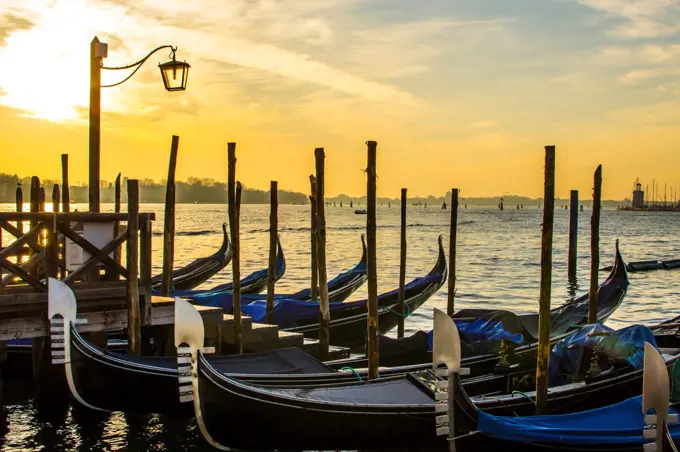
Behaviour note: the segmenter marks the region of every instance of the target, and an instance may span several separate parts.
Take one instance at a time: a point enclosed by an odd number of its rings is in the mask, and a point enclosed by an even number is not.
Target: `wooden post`
[[[119,172],[115,180],[114,191],[114,213],[120,213],[121,209],[121,173]],[[114,252],[114,259],[120,263],[122,253],[121,250],[121,246],[118,246]],[[117,236],[120,232],[120,226],[119,221],[114,221],[114,236]]]
[[[326,233],[325,210],[324,196],[325,182],[325,153],[323,148],[315,148],[316,175],[316,205],[317,223],[316,238],[318,266],[319,302],[320,306],[319,327],[319,356],[321,360],[327,360],[330,342],[330,319],[327,278],[326,261]]]
[[[61,186],[62,190],[62,212],[70,212],[70,192],[69,187],[68,164],[68,154],[61,154],[62,174],[62,182]]]
[[[233,299],[234,327],[234,343],[238,354],[243,354],[243,346],[242,341],[243,329],[241,315],[241,299],[240,276],[240,247],[238,221],[237,199],[235,175],[236,169],[236,154],[235,156],[236,143],[227,143],[228,151],[228,208],[232,249]]]
[[[376,235],[376,178],[377,142],[373,141],[367,141],[367,246],[368,302],[368,317],[367,321],[368,339],[367,349],[369,373],[368,377],[372,380],[378,377],[379,358],[378,341],[378,315],[377,282]]]
[[[406,233],[407,200],[407,188],[401,188],[401,212],[400,235],[400,259],[399,284],[398,307],[400,315],[398,321],[398,338],[404,337],[404,320],[406,312],[404,304],[405,300],[405,287],[406,265],[407,244]]]
[[[591,220],[591,267],[588,316],[588,323],[597,323],[598,286],[599,280],[599,232],[600,223],[601,201],[602,171],[602,165],[599,165],[596,170],[594,176],[593,205]]]
[[[15,192],[16,212],[23,212],[23,195],[22,186],[18,185]],[[22,235],[24,230],[22,221],[17,221],[16,226],[19,231]],[[17,260],[17,264],[21,263],[22,259],[21,255],[18,255]]]
[[[318,227],[317,222],[317,216],[316,197],[317,185],[315,175],[310,175],[311,195],[310,194],[311,214],[311,291],[311,300],[314,301],[318,300],[318,265],[317,242],[316,236]]]
[[[570,210],[569,233],[568,265],[568,276],[569,280],[573,280],[576,278],[577,268],[577,257],[578,235],[578,216],[579,194],[578,190],[571,190],[570,195]]]
[[[455,285],[456,279],[456,256],[457,234],[458,197],[459,190],[455,188],[452,191],[449,246],[449,264],[448,285],[447,314],[452,317],[454,313],[454,304],[456,289]]]
[[[140,246],[140,284],[144,289],[144,300],[140,299],[140,312],[141,316],[140,321],[142,325],[147,325],[151,319],[151,305],[152,289],[151,285],[152,273],[152,220],[146,220],[141,229]]]
[[[161,295],[167,297],[172,289],[172,284],[174,257],[175,215],[175,175],[179,136],[172,135],[171,150],[166,188],[164,228],[163,267],[162,278]]]
[[[128,293],[128,347],[130,352],[139,356],[141,349],[141,328],[138,271],[138,240],[139,218],[139,195],[138,180],[128,179],[128,221],[127,230],[128,234],[127,249]]]
[[[36,176],[31,177],[30,198],[30,212],[40,212],[40,179]],[[31,230],[37,225],[37,221],[30,221],[29,226],[29,230]],[[29,272],[32,276],[38,276],[38,271],[36,266],[35,269]],[[32,248],[27,247],[27,252],[29,256],[33,254]],[[38,238],[38,242],[41,240]]]
[[[100,204],[100,125],[101,103],[101,73],[102,57],[96,55],[100,42],[96,36],[91,42],[90,51],[90,89],[89,130],[89,208],[90,212],[99,212]]]
[[[55,213],[59,213],[60,201],[60,189],[58,184],[54,184],[53,186],[52,195],[52,212]]]
[[[271,181],[270,190],[270,232],[269,255],[267,289],[266,318],[268,324],[274,324],[274,298],[276,271],[277,242],[278,224],[278,181]]]
[[[550,310],[553,232],[554,214],[555,170],[555,146],[545,146],[545,171],[544,204],[541,252],[541,270],[539,312],[539,337],[536,374],[536,414],[546,413],[547,407],[548,374],[550,351]]]
[[[45,209],[46,203],[46,194],[44,186],[40,186],[39,191],[39,212],[44,212],[47,210]]]

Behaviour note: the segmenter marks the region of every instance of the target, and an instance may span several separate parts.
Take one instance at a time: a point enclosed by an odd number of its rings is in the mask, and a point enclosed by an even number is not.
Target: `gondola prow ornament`
[[[667,425],[678,423],[678,414],[669,414],[669,402],[670,390],[669,379],[665,361],[659,351],[649,343],[645,341],[642,405],[642,410],[645,425],[649,427],[643,431],[643,438],[652,439],[656,441],[644,445],[644,452],[670,452],[674,450],[672,441],[668,439]],[[655,414],[647,414],[651,409]]]
[[[447,392],[436,392],[435,397],[435,412],[448,414],[436,416],[436,435],[447,435],[449,442],[449,452],[455,452],[455,426],[454,421],[456,375],[469,375],[471,369],[465,368],[460,368],[461,350],[459,333],[452,318],[440,310],[434,308],[433,323],[434,336],[433,345],[433,369],[438,377],[446,377],[446,380],[436,382],[436,389],[447,389]],[[446,367],[440,369],[440,365]]]

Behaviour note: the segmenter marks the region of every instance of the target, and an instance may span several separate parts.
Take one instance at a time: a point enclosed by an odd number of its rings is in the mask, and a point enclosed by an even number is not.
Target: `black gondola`
[[[197,259],[185,266],[181,268],[174,270],[172,276],[172,287],[176,290],[188,290],[198,286],[206,281],[228,265],[232,257],[231,248],[226,228],[226,224],[222,224],[223,236],[223,241],[219,250],[212,255],[207,257]],[[153,289],[158,290],[162,283],[162,274],[153,277],[151,281],[151,285]]]
[[[288,387],[266,387],[244,382],[215,370],[199,349],[191,345],[193,338],[183,329],[194,330],[198,316],[183,315],[177,326],[176,344],[185,346],[178,348],[181,365],[191,361],[191,368],[184,366],[185,378],[191,378],[191,386],[180,384],[180,393],[185,400],[192,400],[199,428],[209,443],[224,449],[378,449],[389,450],[415,448],[445,447],[447,438],[436,436],[442,433],[458,437],[476,431],[480,399],[470,399],[457,373],[452,375],[451,385],[430,371],[383,379],[374,382],[324,386],[313,388],[292,386]],[[629,371],[617,376],[602,373],[599,380],[566,387],[552,388],[548,396],[548,406],[551,412],[578,412],[619,402],[640,393],[642,370]],[[448,428],[436,401],[450,400],[447,393],[438,393],[436,388],[449,387],[455,395],[455,427]],[[457,350],[436,354],[456,363],[448,369],[460,370],[460,344]],[[517,407],[498,404],[495,410],[509,417],[518,414]],[[530,395],[522,395],[525,406],[533,412],[535,405]],[[668,366],[680,357],[680,350],[676,350],[674,357],[665,361]],[[490,450],[475,444],[470,450]],[[192,326],[182,325],[183,321],[192,322]],[[440,313],[453,326],[451,319]],[[266,424],[266,434],[261,433]]]

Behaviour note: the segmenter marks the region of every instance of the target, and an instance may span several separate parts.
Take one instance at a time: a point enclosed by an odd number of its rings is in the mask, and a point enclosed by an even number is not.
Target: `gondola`
[[[176,290],[188,290],[198,286],[206,281],[228,265],[231,260],[232,255],[231,248],[226,228],[226,224],[222,224],[223,236],[223,241],[219,250],[212,255],[207,257],[197,259],[185,266],[181,268],[174,270],[172,276],[172,287]],[[162,283],[162,274],[153,277],[151,281],[152,289],[159,290]]]
[[[310,387],[267,387],[250,383],[216,371],[196,344],[203,343],[195,339],[201,320],[199,315],[185,312],[193,308],[185,302],[179,302],[175,309],[184,310],[178,318],[175,341],[178,346],[178,362],[186,376],[180,385],[180,395],[193,403],[199,429],[209,443],[224,450],[235,449],[426,449],[445,446],[447,438],[436,435],[443,433],[459,437],[477,430],[481,399],[470,399],[458,373],[453,373],[450,380],[442,379],[440,372],[427,371],[395,377],[382,378],[373,382]],[[567,388],[553,388],[548,394],[548,407],[551,412],[578,412],[618,402],[640,393],[642,370],[625,372],[625,377],[602,374],[598,380]],[[435,315],[435,369],[442,361],[451,371],[460,372],[460,344],[437,332],[444,321],[457,333],[454,322],[439,310]],[[447,386],[454,396],[455,426],[448,426],[442,416],[439,401],[449,400],[449,395],[436,390]],[[517,407],[499,404],[495,410],[505,415],[515,415]],[[531,411],[536,410],[531,396],[526,394],[521,397]],[[666,366],[680,358],[680,349],[675,356],[664,361]],[[261,434],[263,425],[267,425],[267,434]],[[186,385],[189,377],[192,385]]]
[[[433,268],[426,276],[415,279],[405,285],[404,307],[406,312],[402,315],[398,310],[398,289],[382,294],[378,296],[378,331],[383,334],[396,327],[400,317],[406,317],[416,310],[441,288],[447,278],[447,264],[442,242],[442,236],[438,237],[438,258]],[[330,335],[332,343],[339,346],[354,347],[362,346],[365,342],[368,299],[354,302],[330,303]],[[275,302],[274,315],[276,323],[286,331],[302,333],[309,338],[318,338],[318,303],[310,302],[302,304],[293,300],[280,300]],[[255,319],[262,317],[266,309],[261,301],[242,306],[243,311]]]
[[[359,262],[349,270],[338,275],[328,282],[329,302],[341,302],[345,300],[364,284],[367,278],[365,237],[361,235],[363,254]],[[207,306],[222,306],[229,309],[232,304],[231,284],[207,290],[198,290],[177,292],[172,295],[193,299],[199,304]],[[309,301],[311,297],[311,289],[305,289],[292,294],[275,294],[276,299],[289,299],[303,301]],[[253,301],[266,299],[265,295],[251,293],[242,295],[242,303],[248,303]],[[246,279],[253,279],[252,275]]]

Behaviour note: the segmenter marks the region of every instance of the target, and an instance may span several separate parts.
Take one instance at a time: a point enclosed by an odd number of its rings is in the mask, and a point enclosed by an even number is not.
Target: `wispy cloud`
[[[678,21],[680,17],[680,7],[676,0],[575,0],[579,3],[608,14],[611,18],[618,19],[618,23],[607,30],[607,34],[618,37],[633,38],[650,38],[670,36],[680,33],[680,25]]]

